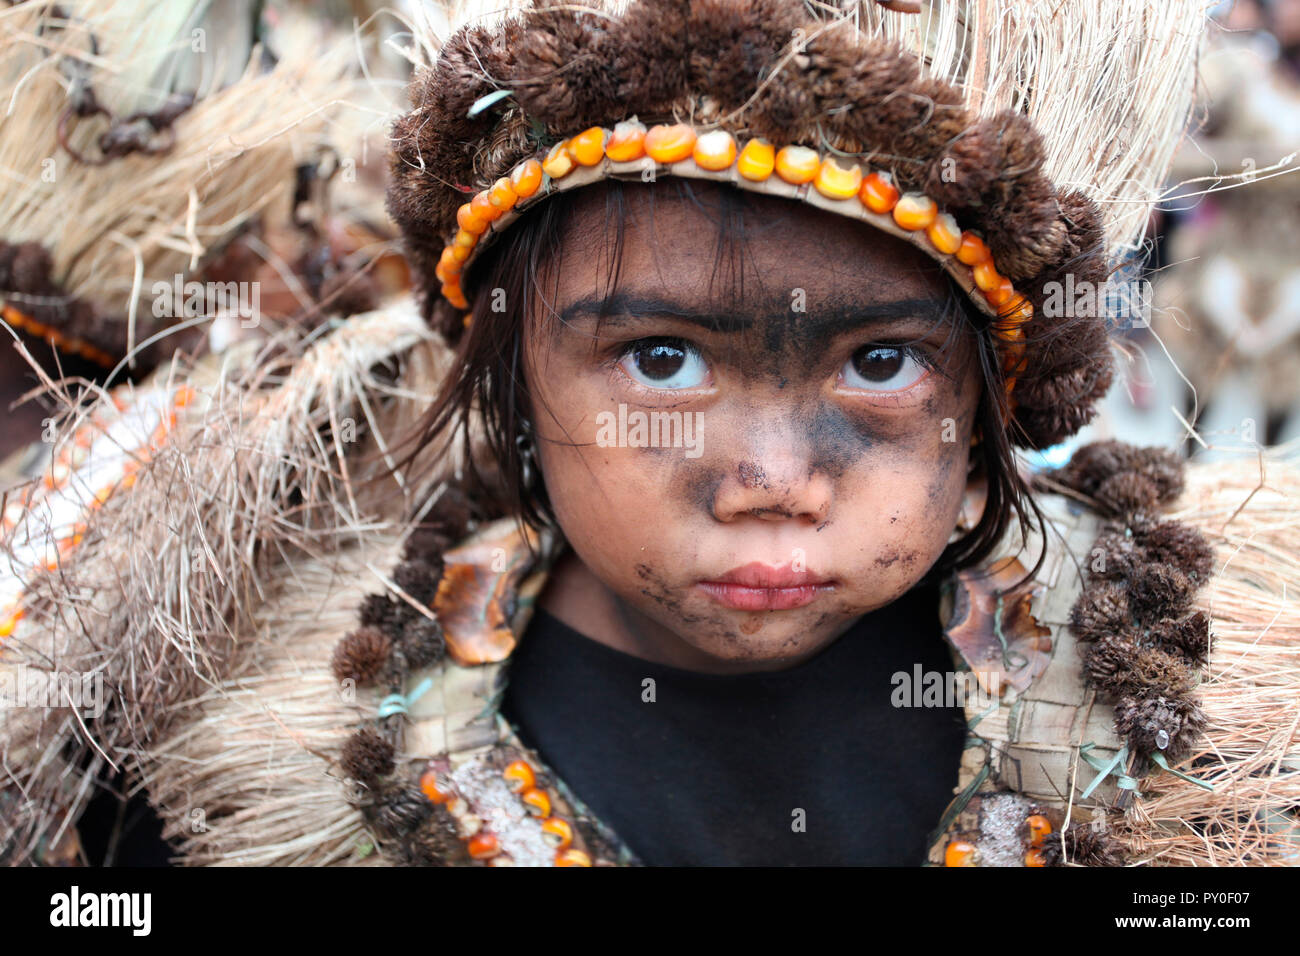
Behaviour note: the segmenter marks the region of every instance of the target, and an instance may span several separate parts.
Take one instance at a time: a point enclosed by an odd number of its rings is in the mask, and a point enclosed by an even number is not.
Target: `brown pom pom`
[[[1149,627],[1164,618],[1181,616],[1189,607],[1194,597],[1195,585],[1191,578],[1176,568],[1165,564],[1152,563],[1139,566],[1131,576],[1130,606],[1139,620]]]
[[[1099,578],[1116,579],[1126,579],[1145,557],[1131,536],[1121,531],[1111,531],[1102,534],[1097,539],[1092,550],[1092,558],[1088,563],[1089,572]]]
[[[427,563],[436,568],[440,577],[443,564],[442,554],[453,546],[453,539],[438,528],[422,528],[415,529],[408,537],[403,545],[403,559],[407,561],[418,561]]]
[[[1170,763],[1177,763],[1191,751],[1206,726],[1205,716],[1195,702],[1185,698],[1168,698],[1160,696],[1143,699],[1130,697],[1122,699],[1115,708],[1117,732],[1126,738],[1130,747],[1135,753],[1146,755],[1156,752],[1163,752]]]
[[[1179,653],[1190,662],[1198,666],[1203,666],[1208,663],[1212,647],[1208,616],[1202,611],[1198,611],[1179,621],[1164,621],[1151,628],[1151,638],[1167,649]]]
[[[429,666],[442,659],[445,652],[445,645],[442,627],[438,622],[421,615],[411,620],[406,624],[399,647],[409,666],[413,668],[421,668]]]
[[[363,728],[352,735],[343,746],[340,763],[346,776],[371,786],[379,779],[393,772],[394,766],[394,749],[391,743],[370,728]]]
[[[391,638],[379,628],[367,626],[347,635],[336,645],[332,660],[332,672],[340,682],[351,679],[359,686],[369,686],[376,682],[389,662],[393,644]]]
[[[391,835],[400,836],[410,833],[418,828],[430,818],[433,806],[417,786],[402,786],[386,792],[377,803],[373,810],[373,821],[377,828]]]
[[[1156,506],[1159,497],[1157,487],[1153,481],[1145,475],[1136,471],[1123,471],[1111,476],[1100,483],[1095,494],[1096,499],[1103,505],[1119,515],[1129,515],[1150,510]]]
[[[1135,466],[1156,487],[1158,505],[1167,505],[1173,502],[1183,491],[1185,479],[1185,468],[1181,458],[1169,450],[1157,447],[1144,447],[1139,449]]]
[[[1104,580],[1089,583],[1083,590],[1071,611],[1070,625],[1073,632],[1081,641],[1096,641],[1105,637],[1122,633],[1130,624],[1130,614],[1127,589],[1118,583]]]
[[[1080,826],[1076,824],[1069,827],[1064,831],[1057,831],[1048,835],[1041,849],[1042,860],[1045,866],[1059,866],[1067,863],[1095,867],[1114,867],[1123,865],[1123,853],[1118,843],[1106,832],[1093,826]]]
[[[1211,575],[1213,564],[1213,552],[1208,539],[1199,529],[1185,523],[1173,521],[1162,521],[1137,529],[1136,537],[1151,561],[1166,564],[1177,568],[1198,583],[1206,582]]]
[[[407,561],[398,565],[392,573],[395,584],[417,601],[427,606],[431,604],[436,593],[442,569],[440,558],[436,567],[423,561]]]
[[[411,834],[409,839],[396,845],[403,864],[419,866],[455,866],[468,864],[470,860],[465,842],[459,838],[456,820],[444,805],[431,805],[432,811],[427,824]]]
[[[360,620],[363,626],[375,627],[380,629],[395,641],[400,640],[405,623],[418,613],[404,601],[395,601],[382,594],[370,594],[363,600],[360,612]]]
[[[1132,673],[1141,649],[1125,634],[1111,634],[1088,645],[1084,657],[1085,672],[1089,680],[1101,690],[1112,695],[1120,696],[1131,691]]]

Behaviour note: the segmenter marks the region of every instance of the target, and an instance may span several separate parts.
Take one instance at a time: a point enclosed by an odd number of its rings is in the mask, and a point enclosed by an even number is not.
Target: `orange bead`
[[[998,287],[1002,280],[991,259],[985,259],[974,266],[972,270],[975,284],[981,291],[986,293]]]
[[[955,254],[957,259],[964,264],[972,267],[991,257],[989,251],[981,238],[972,232],[963,232],[960,246]]]
[[[954,217],[947,213],[940,213],[926,229],[926,233],[931,243],[939,252],[950,255],[955,253],[959,249],[961,242],[961,232]]]
[[[510,181],[519,199],[527,198],[535,194],[540,187],[543,176],[542,164],[535,159],[529,159],[517,166],[511,174]]]
[[[484,190],[474,196],[470,203],[472,213],[478,218],[489,223],[501,217],[502,211],[491,204],[488,191]],[[469,235],[474,235],[469,230],[461,229],[460,232]]]
[[[577,163],[583,166],[594,166],[603,159],[606,133],[605,128],[598,126],[594,126],[576,135],[568,140],[566,144],[566,150],[571,158]]]
[[[1024,864],[1027,867],[1044,867],[1046,864],[1042,851],[1036,848],[1032,848],[1025,853]]]
[[[589,856],[585,853],[572,847],[557,854],[555,860],[555,866],[560,867],[592,867],[592,862]]]
[[[995,308],[999,308],[1007,303],[1012,297],[1015,291],[1010,280],[1003,276],[997,286],[990,290],[984,292],[985,299]]]
[[[469,308],[469,304],[459,285],[454,285],[444,284],[441,289],[441,294],[457,308],[464,310]]]
[[[473,249],[469,247],[454,244],[445,248],[450,251],[450,258],[458,264],[463,265],[468,259],[472,255]]]
[[[748,141],[738,157],[737,166],[738,173],[747,180],[761,182],[770,177],[775,168],[775,147],[764,138],[756,138]]]
[[[520,798],[532,815],[541,818],[550,817],[551,807],[551,801],[545,791],[534,787],[523,792]]]
[[[426,770],[420,777],[420,786],[423,793],[432,803],[439,804],[446,803],[452,795],[441,785],[435,770]]]
[[[476,235],[482,234],[488,227],[488,222],[473,212],[471,203],[466,202],[457,209],[457,221],[460,229]]]
[[[452,245],[445,247],[440,257],[435,273],[441,281],[447,281],[460,273],[463,260],[458,260],[455,256],[455,250],[465,248]]]
[[[1052,826],[1046,817],[1038,814],[1028,816],[1025,822],[1030,835],[1030,844],[1034,847],[1040,847],[1046,838],[1052,831]]]
[[[938,213],[937,206],[933,199],[919,193],[907,193],[900,197],[892,212],[895,222],[904,229],[914,231],[925,229],[935,221]]]
[[[470,839],[467,844],[468,852],[471,858],[478,860],[489,859],[499,854],[501,850],[498,839],[495,834],[489,832],[481,831]]]
[[[785,146],[777,152],[775,160],[775,171],[780,178],[789,183],[797,185],[811,182],[816,176],[821,163],[820,157],[815,150],[801,146]]]
[[[692,156],[697,165],[706,170],[719,171],[729,168],[735,161],[737,154],[736,140],[727,131],[719,129],[707,132],[698,137],[693,148]]]
[[[846,168],[834,157],[827,157],[821,162],[814,180],[814,188],[825,197],[832,199],[849,199],[857,195],[862,181],[862,171],[860,166],[855,163]]]
[[[975,866],[975,856],[976,850],[973,844],[966,841],[957,840],[949,843],[945,851],[945,867],[970,867]]]
[[[573,158],[566,149],[566,142],[562,141],[554,145],[550,150],[546,158],[541,164],[544,172],[553,179],[558,179],[568,174],[576,165]]]
[[[620,162],[634,161],[645,156],[645,140],[647,132],[646,127],[638,121],[625,120],[616,124],[605,146],[605,152],[611,161]]]
[[[899,199],[899,192],[892,182],[892,177],[887,173],[873,172],[864,177],[859,193],[859,198],[868,209],[879,214],[886,214],[892,211]]]
[[[488,191],[490,204],[503,212],[512,208],[519,199],[508,178],[502,177],[496,181]]]
[[[504,769],[503,776],[512,790],[517,793],[523,793],[534,788],[536,784],[535,774],[531,766],[524,760],[515,760]]]
[[[564,819],[556,817],[550,817],[542,821],[541,825],[544,839],[558,850],[567,849],[572,843],[573,833],[571,825]]]
[[[684,160],[692,155],[697,137],[693,128],[686,124],[678,124],[669,125],[657,125],[650,128],[646,134],[644,141],[644,148],[647,155],[657,163],[667,164]]]

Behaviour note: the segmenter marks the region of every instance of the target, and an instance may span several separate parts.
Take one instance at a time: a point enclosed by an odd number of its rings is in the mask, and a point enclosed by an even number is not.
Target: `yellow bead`
[[[510,181],[519,199],[530,197],[536,193],[542,182],[543,172],[542,164],[535,159],[529,159],[517,166],[511,174]]]
[[[698,137],[694,146],[692,156],[697,165],[706,170],[719,171],[729,168],[736,159],[737,149],[734,138],[726,130],[712,130]]]
[[[488,227],[488,222],[474,213],[471,203],[465,203],[457,209],[457,221],[460,229],[476,234],[482,234]]]
[[[535,787],[536,783],[535,774],[530,764],[523,760],[515,760],[504,769],[503,776],[512,790],[517,793],[522,793]]]
[[[600,162],[604,156],[604,145],[606,132],[603,127],[596,126],[588,129],[569,139],[566,145],[566,149],[570,157],[577,163],[584,166],[593,166]]]
[[[886,214],[892,211],[899,199],[899,192],[892,182],[892,177],[887,173],[873,172],[864,177],[859,193],[860,200],[872,212],[880,214]]]
[[[963,232],[960,246],[955,254],[957,259],[964,264],[972,267],[990,257],[990,253],[981,238],[972,232]]]
[[[555,866],[560,867],[591,867],[592,863],[590,857],[585,853],[576,849],[571,848],[558,853],[555,859]]]
[[[446,248],[450,251],[451,258],[456,262],[462,264],[467,261],[474,249],[464,246],[454,244]]]
[[[773,173],[775,166],[775,150],[772,144],[765,139],[757,138],[748,141],[739,156],[737,163],[738,173],[747,180],[759,182],[766,180]]]
[[[605,151],[610,160],[617,162],[628,162],[642,158],[645,154],[646,127],[638,121],[625,120],[616,124],[605,146]]]
[[[936,216],[935,220],[926,228],[926,233],[931,243],[939,252],[950,255],[955,253],[960,247],[961,241],[961,231],[952,215],[947,213],[943,213]]]
[[[1027,816],[1026,823],[1030,836],[1030,845],[1038,848],[1052,832],[1052,826],[1045,816],[1038,814]]]
[[[521,795],[521,799],[531,814],[540,818],[550,817],[551,805],[549,797],[543,790],[534,787],[524,791]]]
[[[669,125],[657,125],[650,128],[646,134],[644,144],[646,154],[657,163],[668,164],[681,161],[692,155],[697,137],[693,128],[686,124],[679,124]]]
[[[542,163],[543,171],[553,179],[558,179],[568,174],[575,166],[575,161],[567,150],[565,142],[555,143]]]
[[[454,258],[455,245],[445,247],[435,268],[435,275],[440,281],[445,282],[449,281],[460,273],[462,268],[462,261]]]
[[[1002,278],[997,272],[991,259],[985,259],[973,266],[972,271],[976,286],[983,292],[988,292],[996,288],[1001,283]]]
[[[945,851],[945,867],[975,867],[975,856],[976,850],[973,844],[966,841],[957,840],[949,843]]]
[[[503,177],[497,180],[488,191],[490,205],[504,212],[512,208],[519,199],[508,178]]]
[[[814,188],[825,197],[832,199],[849,199],[857,195],[862,182],[862,171],[860,165],[852,164],[846,168],[834,157],[827,157],[821,162],[814,180]]]
[[[551,817],[542,821],[541,825],[544,839],[558,850],[568,849],[572,842],[573,833],[571,825],[564,819],[556,817]]]
[[[984,292],[985,299],[995,308],[999,308],[1011,299],[1014,294],[1014,289],[1010,280],[1003,276],[997,286],[990,290]]]
[[[907,193],[900,197],[892,212],[894,220],[901,228],[911,231],[915,231],[927,228],[936,219],[938,211],[934,200],[920,193]]]
[[[820,164],[820,158],[817,152],[810,148],[799,146],[786,146],[777,152],[775,160],[775,171],[780,178],[789,183],[798,185],[810,182],[816,177]]]
[[[471,213],[478,218],[489,223],[494,221],[502,216],[502,210],[492,205],[488,191],[484,190],[476,194],[470,202]]]
[[[477,243],[478,237],[464,230],[458,230],[453,239],[453,245],[461,246],[472,249]]]

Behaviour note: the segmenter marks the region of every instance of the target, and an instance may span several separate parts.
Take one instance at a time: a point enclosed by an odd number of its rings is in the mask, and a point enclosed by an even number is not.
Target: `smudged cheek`
[[[916,439],[884,444],[855,464],[837,482],[831,525],[825,529],[838,560],[853,583],[846,597],[878,606],[906,592],[934,564],[946,546],[958,519],[965,479],[964,458],[953,449],[960,444],[922,441]]]

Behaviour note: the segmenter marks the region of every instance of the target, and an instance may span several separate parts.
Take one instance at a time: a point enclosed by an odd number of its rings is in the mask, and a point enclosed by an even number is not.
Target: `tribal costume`
[[[348,319],[317,340],[300,336],[274,357],[243,345],[155,378],[156,390],[119,413],[104,401],[57,445],[55,463],[86,479],[104,434],[136,414],[144,447],[90,480],[49,481],[6,521],[6,546],[21,559],[0,624],[5,672],[98,672],[107,684],[106,709],[90,718],[69,707],[9,709],[4,727],[1,854],[15,863],[58,861],[94,781],[109,765],[133,772],[188,864],[628,865],[638,856],[522,738],[501,709],[511,662],[564,540],[478,498],[465,475],[529,467],[521,445],[493,448],[477,428],[399,461],[394,440],[448,376],[492,307],[475,265],[535,203],[604,178],[694,177],[809,203],[891,233],[935,259],[978,308],[1000,383],[1002,435],[982,436],[989,468],[996,443],[1051,449],[1087,423],[1112,380],[1105,310],[1062,324],[1044,303],[1064,278],[1099,286],[1134,248],[1186,118],[1204,9],[1198,3],[1110,4],[1067,15],[1056,1],[982,2],[805,4],[786,0],[638,0],[629,4],[524,4],[502,20],[456,4],[394,130],[388,206],[404,237],[418,295]],[[1032,481],[1044,527],[1012,526],[977,564],[948,576],[937,611],[959,672],[970,674],[966,744],[954,797],[927,840],[931,864],[1294,863],[1300,850],[1300,735],[1294,709],[1300,630],[1282,617],[1286,583],[1295,584],[1296,468],[1282,460],[1187,470],[1172,452],[1098,441]],[[78,482],[94,495],[82,510],[64,500]],[[961,539],[983,521],[976,488]],[[68,531],[38,542],[36,518]]]

